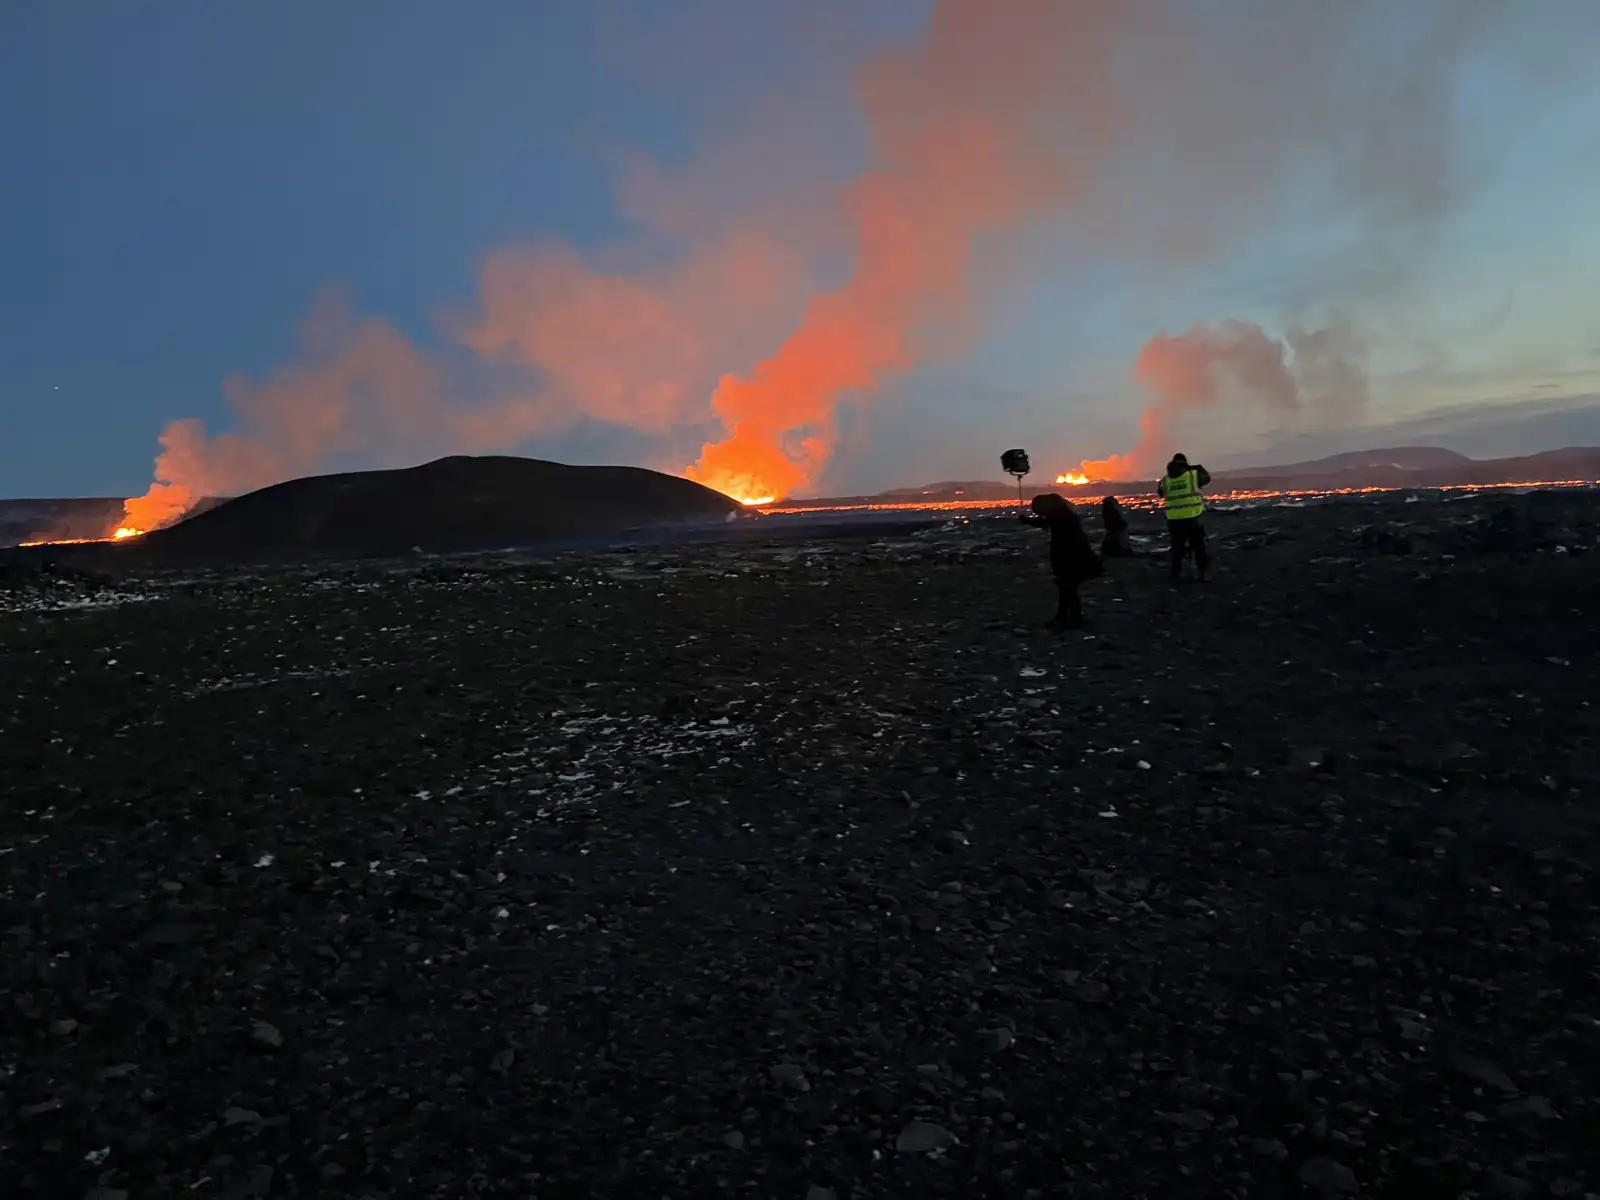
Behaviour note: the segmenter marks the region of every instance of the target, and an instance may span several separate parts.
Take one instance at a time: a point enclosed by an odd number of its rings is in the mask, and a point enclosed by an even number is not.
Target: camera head
[[[1031,471],[1031,467],[1027,453],[1023,448],[1006,450],[1001,457],[1002,468],[1005,472],[1020,479]]]

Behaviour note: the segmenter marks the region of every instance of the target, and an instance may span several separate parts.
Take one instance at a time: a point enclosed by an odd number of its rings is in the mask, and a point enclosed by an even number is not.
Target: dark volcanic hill
[[[501,548],[553,539],[619,532],[654,525],[724,519],[746,511],[736,501],[691,481],[638,467],[583,467],[505,456],[453,456],[405,469],[358,472],[296,479],[238,497],[126,547],[127,556],[148,562],[259,561],[308,558],[404,554],[417,547],[432,553]]]

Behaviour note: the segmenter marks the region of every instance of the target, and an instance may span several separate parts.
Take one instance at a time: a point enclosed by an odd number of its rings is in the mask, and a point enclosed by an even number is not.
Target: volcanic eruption
[[[128,539],[142,536],[146,530],[131,526],[117,526],[108,535],[101,537],[42,537],[17,543],[24,547],[30,547],[46,545],[65,545],[123,541]]]
[[[476,316],[438,323],[444,347],[424,350],[391,323],[318,303],[296,359],[258,382],[231,378],[225,388],[237,427],[212,436],[193,419],[167,425],[152,488],[130,501],[115,527],[150,531],[174,523],[206,496],[235,495],[338,465],[394,465],[434,454],[503,452],[587,422],[657,439],[650,458],[675,466],[702,447],[683,474],[751,507],[815,486],[842,440],[861,431],[845,410],[930,363],[958,361],[986,331],[982,317],[998,290],[1028,275],[1069,276],[1081,248],[1138,264],[1200,263],[1260,234],[1313,154],[1341,211],[1409,238],[1450,199],[1447,123],[1455,68],[1494,5],[1460,0],[1425,6],[1393,61],[1347,70],[1347,51],[1391,5],[1249,0],[1196,7],[1170,0],[933,0],[925,25],[897,45],[872,44],[853,74],[866,136],[864,165],[844,182],[820,169],[770,209],[721,198],[717,173],[733,165],[742,179],[761,174],[777,136],[756,118],[731,155],[691,154],[683,187],[649,212],[631,175],[618,182],[619,213],[641,227],[592,252],[554,241],[491,250],[478,276]],[[1305,419],[1307,391],[1332,394],[1340,369],[1318,332],[1280,342],[1241,321],[1152,338],[1133,369],[1136,384],[1154,394],[1135,449],[1062,473],[1062,486],[1149,472],[1163,462],[1172,419],[1223,391],[1256,395],[1273,418]],[[664,243],[660,257],[632,255],[636,239]],[[1281,378],[1285,343],[1294,351],[1287,391]],[[524,368],[515,380],[485,368]]]

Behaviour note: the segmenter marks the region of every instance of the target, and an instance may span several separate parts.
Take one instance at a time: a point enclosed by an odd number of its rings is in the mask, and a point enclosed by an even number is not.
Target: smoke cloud
[[[934,0],[925,26],[907,43],[865,54],[855,74],[856,102],[867,133],[865,166],[843,183],[782,149],[820,142],[795,106],[753,106],[755,125],[672,172],[628,157],[618,178],[618,205],[642,236],[594,253],[553,242],[493,250],[482,259],[475,305],[445,318],[443,346],[425,351],[391,325],[325,300],[307,322],[298,359],[259,382],[227,381],[236,428],[213,437],[196,421],[176,421],[163,433],[154,486],[128,507],[125,523],[153,529],[206,495],[235,493],[351,459],[370,466],[452,451],[505,450],[585,421],[630,428],[656,439],[665,457],[705,441],[688,475],[744,499],[792,494],[816,480],[839,442],[839,412],[927,362],[962,355],[983,332],[984,305],[1009,272],[1070,273],[1071,259],[1032,263],[1017,251],[1017,234],[1069,228],[1098,255],[1148,265],[1190,264],[1270,228],[1289,189],[1317,179],[1373,241],[1404,228],[1411,246],[1454,196],[1451,94],[1464,55],[1487,34],[1503,0],[1350,0],[1214,0]],[[1292,330],[1279,342],[1255,327],[1231,322],[1150,341],[1134,375],[1156,397],[1128,461],[1143,467],[1175,415],[1214,403],[1220,387],[1256,397],[1263,413],[1337,413],[1357,404],[1365,386],[1349,329]],[[1375,65],[1351,54],[1361,43],[1398,47]],[[818,285],[829,258],[843,253],[842,281]]]
[[[356,321],[340,294],[329,292],[320,299],[301,329],[302,356],[257,386],[240,375],[226,380],[223,388],[238,425],[235,430],[208,438],[203,422],[193,419],[174,421],[161,433],[154,483],[147,493],[126,503],[123,524],[147,531],[172,522],[205,497],[240,493],[307,473],[342,454],[425,445],[438,430],[443,368],[385,320]]]
[[[1144,345],[1131,371],[1134,382],[1153,397],[1140,415],[1138,444],[1129,453],[1081,463],[1080,472],[1092,479],[1122,480],[1155,474],[1178,447],[1173,444],[1184,415],[1211,410],[1235,399],[1272,423],[1273,427],[1346,423],[1358,418],[1368,399],[1363,342],[1346,323],[1315,330],[1292,327],[1280,341],[1253,323],[1230,319],[1213,326],[1197,326],[1178,336],[1159,332]]]
[[[687,475],[732,494],[785,495],[812,478],[836,441],[835,413],[842,396],[872,392],[887,375],[907,372],[928,353],[917,337],[931,322],[959,330],[966,323],[975,244],[980,235],[1012,229],[1061,207],[1107,153],[1118,129],[1121,106],[1112,79],[1117,44],[1139,21],[1141,5],[1037,0],[992,4],[974,1],[936,4],[926,35],[918,44],[875,60],[861,73],[860,100],[870,131],[872,165],[845,198],[856,232],[856,267],[844,286],[813,299],[799,329],[748,378],[725,377],[712,401],[728,433],[707,446]]]
[[[480,266],[478,311],[446,315],[443,322],[454,343],[469,353],[468,361],[422,350],[386,320],[356,318],[343,296],[331,291],[321,298],[302,327],[298,358],[257,385],[240,375],[223,384],[236,428],[213,437],[197,419],[174,420],[162,433],[153,486],[126,504],[122,524],[147,531],[172,523],[205,497],[236,494],[316,471],[346,456],[370,465],[404,464],[441,453],[490,453],[591,420],[660,435],[705,418],[705,398],[720,362],[751,360],[794,314],[810,275],[804,257],[769,233],[750,227],[734,230],[666,267],[630,271],[599,268],[562,243],[492,252]],[[481,368],[516,368],[515,381],[473,386]]]

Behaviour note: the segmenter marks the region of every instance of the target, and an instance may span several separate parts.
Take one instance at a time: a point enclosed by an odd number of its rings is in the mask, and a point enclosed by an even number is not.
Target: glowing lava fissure
[[[1088,475],[1074,472],[1066,472],[1055,476],[1054,485],[1069,485],[1076,486],[1089,484],[1091,480]]]
[[[146,531],[130,526],[120,526],[106,536],[87,538],[41,538],[17,543],[23,547],[32,547],[52,545],[67,545],[105,543],[121,541],[142,536]]]

